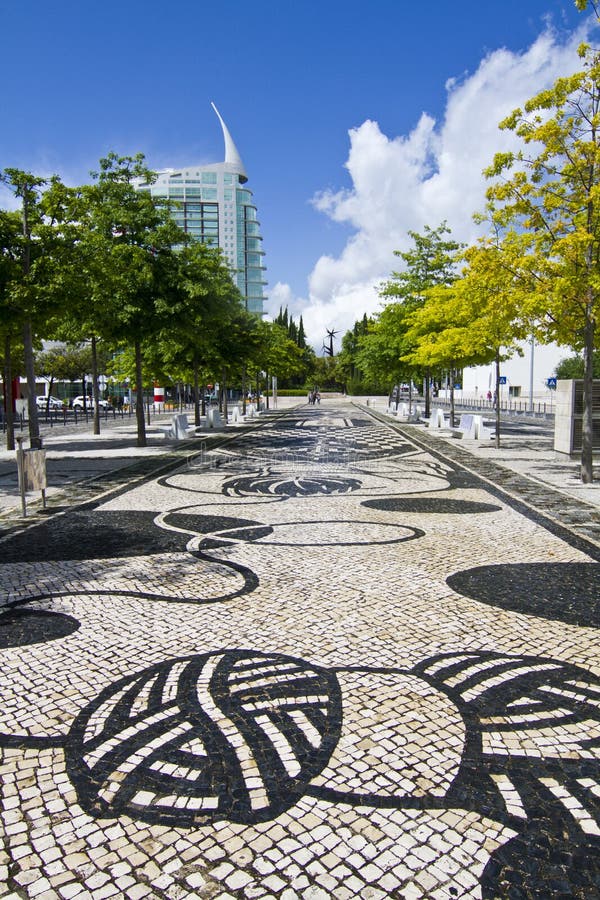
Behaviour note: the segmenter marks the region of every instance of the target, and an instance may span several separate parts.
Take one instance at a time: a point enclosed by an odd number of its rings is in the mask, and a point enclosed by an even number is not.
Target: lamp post
[[[533,334],[531,340],[530,373],[529,396],[529,412],[533,413],[533,396],[534,374],[534,359],[535,339]]]

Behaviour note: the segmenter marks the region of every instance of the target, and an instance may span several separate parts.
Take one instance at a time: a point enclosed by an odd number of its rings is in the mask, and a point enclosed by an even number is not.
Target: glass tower
[[[243,163],[227,128],[216,107],[212,105],[222,127],[225,145],[225,161],[220,163],[161,170],[154,184],[138,184],[136,189],[148,191],[154,196],[168,199],[174,202],[173,215],[178,225],[189,234],[208,245],[220,246],[232,271],[233,278],[241,293],[248,311],[260,315],[264,313],[264,273],[262,239],[252,192],[245,186],[248,180]]]

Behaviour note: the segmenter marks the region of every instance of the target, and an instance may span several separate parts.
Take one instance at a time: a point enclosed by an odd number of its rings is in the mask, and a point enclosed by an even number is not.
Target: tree
[[[97,183],[81,189],[84,200],[81,251],[89,281],[87,312],[83,324],[93,345],[99,335],[113,343],[133,346],[135,358],[137,446],[145,446],[146,440],[143,399],[143,346],[157,331],[157,303],[163,292],[173,290],[172,278],[174,247],[186,242],[186,235],[178,228],[166,207],[150,196],[149,192],[136,190],[136,180],[152,183],[155,176],[145,165],[143,154],[121,157],[112,152],[100,160],[100,171],[94,174]],[[98,388],[96,373],[92,372],[95,406],[97,410]]]
[[[163,290],[157,299],[158,330],[153,343],[165,362],[167,371],[175,372],[194,385],[196,426],[200,423],[199,392],[201,373],[206,377],[211,373],[221,380],[231,365],[238,363],[245,350],[245,339],[239,336],[245,334],[246,322],[253,322],[255,317],[245,312],[241,293],[235,285],[220,249],[192,241],[171,258],[169,290]]]
[[[281,379],[281,386],[290,387],[297,387],[304,384],[314,370],[316,356],[313,349],[307,344],[302,316],[297,324],[286,308],[281,308],[274,322],[301,351],[301,366],[294,364],[293,369],[294,375],[288,369],[288,376],[280,372],[277,377]]]
[[[494,361],[496,369],[496,397],[499,397],[500,363],[520,350],[519,343],[530,330],[530,325],[523,317],[522,283],[512,278],[513,258],[513,244],[508,238],[501,246],[495,240],[483,240],[463,253],[465,265],[462,274],[450,285],[438,285],[428,291],[424,305],[413,312],[408,339],[416,345],[409,358],[415,363],[428,366],[446,366],[452,369]],[[500,445],[500,405],[496,402],[496,446]],[[451,418],[454,425],[453,377],[451,383]]]
[[[597,17],[600,18],[600,8],[598,3],[594,0],[575,0],[575,4],[577,8],[581,11],[585,11],[589,5],[593,10]]]
[[[355,366],[363,375],[363,380],[373,385],[385,384],[389,394],[392,385],[406,381],[412,382],[415,371],[414,365],[405,359],[411,346],[407,340],[412,304],[408,302],[390,303],[373,319],[365,324],[364,319],[358,329],[354,359]]]
[[[14,318],[21,324],[24,353],[24,367],[27,380],[29,435],[32,449],[41,447],[36,400],[35,345],[51,335],[55,322],[64,320],[82,281],[78,255],[79,241],[78,224],[73,221],[73,189],[66,188],[55,175],[48,182],[29,173],[9,168],[0,177],[21,201],[21,230],[16,272],[9,287],[9,296]]]
[[[13,379],[13,363],[15,346],[20,340],[20,311],[16,304],[13,292],[14,282],[18,280],[19,263],[21,252],[20,239],[22,225],[20,213],[0,210],[0,334],[2,338],[1,352],[3,367],[4,401],[4,411],[6,422],[6,446],[8,450],[15,450]]]
[[[523,148],[519,152],[498,154],[486,174],[495,181],[488,191],[489,213],[495,226],[513,233],[513,245],[520,243],[520,260],[515,262],[514,276],[528,286],[524,314],[536,323],[536,337],[543,342],[556,341],[584,354],[584,397],[581,464],[581,479],[586,484],[593,480],[592,405],[593,354],[598,338],[597,323],[600,310],[600,56],[585,46],[579,50],[585,65],[581,72],[557,80],[553,87],[538,94],[504,120],[499,127],[512,131],[522,140]]]
[[[576,355],[570,357],[564,358],[556,365],[554,375],[559,379],[582,379],[584,374],[584,361],[581,355]],[[595,379],[600,379],[600,351],[595,351],[593,355],[593,371]]]
[[[35,357],[36,372],[49,380],[48,394],[52,394],[52,387],[55,380],[61,380],[74,381],[78,379],[83,380],[86,374],[92,370],[92,352],[90,344],[68,345],[62,345],[51,346],[37,353]],[[83,393],[85,397],[85,389]]]
[[[28,418],[30,445],[33,450],[41,447],[36,401],[34,357],[34,345],[35,323],[39,321],[42,308],[42,280],[38,275],[36,263],[43,259],[40,244],[44,220],[40,199],[41,188],[46,184],[45,180],[27,172],[13,168],[6,168],[0,178],[21,202],[21,238],[18,259],[19,276],[12,283],[11,295],[13,306],[19,311],[24,349],[24,361],[28,390]]]
[[[423,234],[412,231],[407,232],[414,242],[414,247],[408,251],[393,251],[405,262],[405,270],[393,272],[389,281],[383,284],[379,291],[380,296],[398,298],[402,302],[416,307],[424,302],[426,291],[435,285],[450,284],[455,276],[455,271],[457,255],[462,245],[453,240],[444,239],[444,235],[452,233],[444,220],[435,230],[426,225]]]
[[[398,272],[392,272],[391,279],[382,285],[379,291],[380,296],[384,298],[393,298],[403,306],[403,311],[398,313],[396,317],[399,324],[406,332],[407,316],[424,303],[427,291],[436,285],[450,285],[455,275],[455,270],[457,255],[461,248],[460,244],[444,236],[451,233],[445,221],[436,228],[426,226],[422,234],[412,231],[407,232],[413,241],[414,246],[406,252],[394,251],[405,263],[405,269]],[[400,369],[406,371],[407,361],[410,357],[409,348],[404,337],[398,332],[395,341],[400,354],[390,372],[395,373]],[[426,371],[426,415],[429,415],[429,391],[430,373]],[[412,382],[413,371],[408,376]]]
[[[338,372],[344,386],[344,391],[351,394],[357,393],[361,390],[361,386],[364,379],[364,373],[359,366],[357,357],[360,347],[360,338],[369,333],[370,322],[365,312],[362,319],[355,322],[353,328],[345,333],[342,338],[340,351],[336,358]]]

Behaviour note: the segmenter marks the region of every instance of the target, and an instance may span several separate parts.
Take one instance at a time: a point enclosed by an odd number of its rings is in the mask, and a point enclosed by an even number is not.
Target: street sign
[[[505,376],[500,376],[499,379],[499,384],[502,385],[506,385],[507,381],[507,377]]]
[[[546,384],[548,388],[555,389],[557,386],[557,378],[555,377],[550,377],[546,380]]]

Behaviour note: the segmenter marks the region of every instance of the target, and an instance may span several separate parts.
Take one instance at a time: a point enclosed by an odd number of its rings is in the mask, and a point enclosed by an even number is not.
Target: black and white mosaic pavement
[[[600,660],[598,548],[413,439],[407,430],[377,420],[348,403],[322,403],[270,419],[198,460],[58,516],[0,541],[0,828],[0,898],[310,898],[600,898]]]

